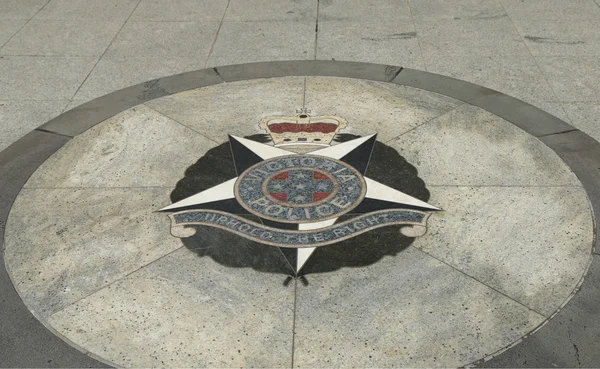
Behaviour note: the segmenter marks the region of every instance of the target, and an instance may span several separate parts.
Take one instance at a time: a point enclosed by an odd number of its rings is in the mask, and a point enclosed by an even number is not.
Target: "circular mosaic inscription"
[[[362,200],[366,192],[366,184],[361,174],[351,166],[343,162],[329,158],[311,155],[290,155],[264,161],[250,168],[240,175],[235,186],[235,194],[240,204],[250,212],[263,218],[286,223],[303,223],[316,222],[338,217],[348,212],[357,206]]]

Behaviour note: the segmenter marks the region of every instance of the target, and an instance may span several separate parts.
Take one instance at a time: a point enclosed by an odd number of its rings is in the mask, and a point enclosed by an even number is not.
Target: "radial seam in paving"
[[[548,316],[539,312],[532,308],[519,301],[503,292],[485,283],[470,275],[464,271],[459,269],[453,265],[417,247],[411,245],[410,247],[414,248],[446,265],[466,276],[471,279],[481,284],[502,295],[520,305],[534,312],[542,317],[546,320]]]
[[[143,105],[147,108],[168,119],[172,121],[177,123],[193,132],[194,132],[208,140],[218,145],[220,143],[200,132],[183,123],[178,120],[171,117],[164,113],[159,111],[144,103]]]
[[[461,102],[461,103],[451,108],[447,111],[440,114],[422,123],[417,125],[398,135],[392,138],[382,142],[387,143],[389,143],[396,140],[401,137],[431,122],[436,120],[441,117],[445,116],[446,114],[450,113],[455,110],[466,104],[468,104],[464,102]]]

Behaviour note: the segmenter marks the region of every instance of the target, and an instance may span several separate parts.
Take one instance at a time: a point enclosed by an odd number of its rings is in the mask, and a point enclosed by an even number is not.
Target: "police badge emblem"
[[[182,199],[160,210],[169,213],[172,222],[171,233],[177,237],[190,237],[195,231],[191,226],[201,225],[219,228],[256,242],[287,249],[285,254],[295,251],[293,267],[296,275],[317,247],[334,244],[381,227],[400,224],[403,236],[417,237],[425,234],[429,215],[441,209],[366,176],[377,135],[373,134],[333,145],[334,138],[348,125],[344,118],[336,116],[310,116],[309,111],[301,110],[297,116],[273,116],[262,119],[258,125],[269,134],[272,145],[230,135],[229,143],[237,176],[205,190]],[[258,218],[258,222],[243,216],[252,215]]]

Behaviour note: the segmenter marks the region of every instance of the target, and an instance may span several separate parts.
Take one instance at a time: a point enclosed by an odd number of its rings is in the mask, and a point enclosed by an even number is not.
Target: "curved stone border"
[[[9,281],[3,258],[5,225],[12,203],[31,174],[49,157],[73,137],[101,122],[129,108],[154,99],[188,90],[221,83],[252,79],[294,76],[322,76],[364,79],[409,86],[445,95],[484,109],[514,124],[540,140],[556,152],[578,177],[587,193],[595,214],[600,208],[600,143],[556,117],[520,100],[481,86],[441,75],[394,66],[353,62],[307,60],[252,63],[204,69],[152,80],[117,91],[85,103],[53,119],[25,136],[0,153],[0,238],[2,245],[0,272],[0,308],[4,315],[0,323],[0,338],[14,344],[11,356],[6,359],[0,356],[3,366],[49,366],[48,355],[58,355],[64,362],[54,362],[51,366],[104,366],[79,353],[46,330],[32,315],[23,304]],[[594,259],[578,294],[544,327],[509,350],[479,366],[597,366],[600,353],[594,346],[600,331],[600,265],[596,236],[593,248]],[[565,343],[565,328],[570,344]],[[600,230],[595,221],[595,235]]]

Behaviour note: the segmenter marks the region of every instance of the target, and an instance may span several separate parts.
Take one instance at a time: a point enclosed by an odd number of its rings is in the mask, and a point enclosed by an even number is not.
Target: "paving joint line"
[[[4,47],[6,45],[22,30],[39,14],[48,4],[51,0],[47,0],[47,2],[30,18],[5,42],[1,45],[0,44],[0,49]]]
[[[298,278],[294,278],[294,302],[293,319],[292,340],[292,347],[291,364],[291,368],[293,369],[294,367],[295,351],[295,337],[296,331],[295,333],[296,325],[297,303],[297,294]]]
[[[415,37],[418,45],[421,57],[421,60],[425,69],[425,71],[429,71],[425,61],[423,50],[417,29],[416,24],[413,13],[412,14],[411,0],[406,0],[409,11],[410,16],[413,27],[415,33]]]
[[[312,60],[317,60],[318,46],[318,32],[319,20],[320,0],[317,0],[316,19],[315,29],[314,48],[314,59]]]
[[[559,101],[557,93],[540,66],[536,57],[532,52],[526,41],[524,36],[519,30],[514,21],[510,16],[501,0],[498,2],[502,9],[506,14],[512,25],[514,29],[520,37],[534,62],[539,72],[546,82],[555,98],[555,101]],[[563,114],[566,116],[566,112],[560,102],[558,105]]]
[[[386,144],[395,140],[396,140],[402,136],[419,128],[453,111],[466,104],[468,103],[466,102],[461,101],[461,103],[442,113],[412,128],[386,141],[380,141],[385,144]],[[461,100],[456,100],[459,101]]]
[[[534,136],[539,139],[540,138],[552,136],[559,135],[572,132],[576,132],[580,130],[577,129],[576,128],[572,129],[569,129],[564,131],[551,133],[543,135],[538,136]]]
[[[73,136],[67,135],[52,131],[41,128],[37,127],[39,128],[35,128],[34,131],[38,131],[40,132],[52,134],[64,137],[71,139],[75,137]],[[67,105],[68,107],[68,104]],[[66,109],[66,106],[65,107]]]
[[[399,67],[398,71],[389,79],[388,78],[387,82],[392,82],[404,69],[403,67]]]
[[[144,103],[144,106],[162,116],[177,123],[186,128],[196,133],[214,143],[218,145],[222,144],[209,137],[200,132],[199,132],[192,128],[173,118],[149,106]]]
[[[419,248],[412,246],[408,247],[412,247],[429,256],[448,266],[464,275],[473,280],[485,286],[502,295],[516,303],[537,314],[544,318],[546,320],[552,317],[541,313],[538,311],[528,306],[509,296],[505,293],[483,282],[461,270],[445,261]]]
[[[51,317],[58,313],[63,311],[68,308],[89,297],[109,287],[114,284],[127,278],[133,274],[155,263],[177,251],[186,247],[182,245],[167,253],[148,263],[143,265],[136,269],[119,278],[118,278],[113,281],[74,301],[64,306],[60,309],[52,312],[52,313],[44,319],[48,322],[51,318]],[[26,308],[28,306],[25,304]]]
[[[307,82],[307,78],[309,78],[305,76],[304,78],[303,95],[303,108],[306,109],[306,96]]]
[[[222,16],[213,41],[210,48],[205,60],[204,67],[207,68],[208,62],[211,56],[220,33],[220,31],[224,22],[231,0],[228,0],[228,1]],[[213,68],[215,71],[216,73],[216,68]],[[221,77],[220,74],[219,77]]]
[[[140,4],[142,0],[138,0],[138,2],[129,15],[125,20],[121,26],[103,52],[98,58],[96,62],[74,93],[69,100],[70,104],[74,99],[74,98],[88,79],[97,66],[114,42],[122,30],[129,20]]]

